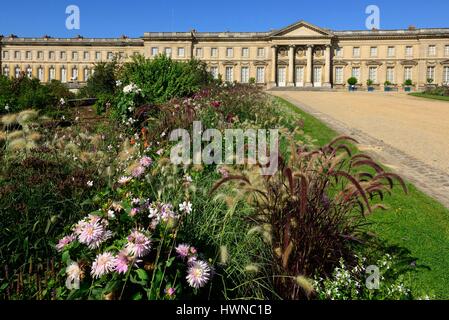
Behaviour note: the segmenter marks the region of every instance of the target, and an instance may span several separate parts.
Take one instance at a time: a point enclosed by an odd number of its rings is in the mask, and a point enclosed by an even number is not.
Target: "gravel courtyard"
[[[439,200],[449,208],[449,103],[444,101],[429,100],[396,93],[340,92],[320,92],[280,91],[271,93],[287,100],[326,123],[333,129],[342,134],[348,134],[360,141],[360,149],[371,154],[398,173],[404,176],[413,182],[425,192]]]

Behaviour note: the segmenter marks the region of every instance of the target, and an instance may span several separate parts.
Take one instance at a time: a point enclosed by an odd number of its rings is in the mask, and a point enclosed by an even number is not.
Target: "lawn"
[[[412,184],[407,183],[410,194],[406,195],[399,189],[390,196],[383,202],[392,208],[386,211],[377,211],[368,218],[372,223],[370,229],[389,244],[399,246],[409,250],[412,257],[416,258],[416,264],[421,267],[411,276],[412,288],[415,292],[424,292],[437,298],[444,299],[449,298],[449,276],[448,271],[449,252],[446,247],[449,242],[449,210],[435,200],[418,190]],[[294,105],[281,98],[275,98],[281,101],[288,111],[293,111],[304,118],[304,132],[316,139],[316,144],[323,145],[339,135],[317,119],[301,110]]]
[[[435,95],[423,93],[410,93],[409,95],[417,97],[425,98],[430,99],[445,101],[449,101],[449,96],[445,96]]]

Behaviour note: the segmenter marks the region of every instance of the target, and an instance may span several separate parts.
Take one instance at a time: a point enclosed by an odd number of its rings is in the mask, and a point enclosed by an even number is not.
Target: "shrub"
[[[384,82],[384,85],[386,86],[390,86],[393,84],[391,82],[387,80],[387,81]]]
[[[115,59],[110,62],[101,62],[96,64],[94,68],[94,72],[89,78],[86,84],[86,86],[81,89],[79,95],[81,97],[94,98],[98,98],[102,95],[113,95],[116,90],[116,74],[120,68],[119,60]]]
[[[257,223],[254,228],[255,232],[269,233],[268,242],[271,246],[274,278],[273,283],[277,293],[286,299],[295,299],[311,296],[312,291],[310,283],[307,279],[319,274],[323,276],[330,275],[341,259],[351,262],[354,258],[352,244],[357,242],[362,233],[362,226],[366,224],[365,216],[375,208],[382,208],[381,204],[373,206],[369,203],[377,196],[383,197],[384,192],[388,193],[394,185],[393,180],[397,179],[406,191],[405,183],[396,175],[386,172],[368,156],[360,154],[352,156],[347,145],[342,143],[349,138],[340,137],[320,149],[309,152],[300,147],[293,148],[288,163],[280,158],[280,168],[273,177],[260,177],[259,166],[250,166],[242,172],[232,172],[216,184],[214,191],[225,183],[235,182],[236,198],[253,205],[256,211],[249,219]]]
[[[100,115],[106,112],[106,111],[112,104],[114,97],[112,94],[106,93],[102,93],[97,96],[97,100],[94,105],[93,107],[95,111],[98,115]]]
[[[372,79],[368,79],[366,83],[367,83],[367,86],[371,86],[375,83],[374,82]]]
[[[358,83],[358,79],[354,77],[350,77],[352,78],[349,78],[347,82],[348,82],[348,84],[352,86],[357,84]]]
[[[404,85],[407,86],[412,86],[413,84],[412,80],[411,79],[407,79],[406,81],[405,79]]]

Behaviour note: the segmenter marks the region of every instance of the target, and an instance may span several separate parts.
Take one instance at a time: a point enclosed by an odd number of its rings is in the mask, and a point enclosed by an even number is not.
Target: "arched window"
[[[67,81],[67,71],[64,66],[61,69],[61,82],[66,83]]]
[[[38,78],[42,83],[44,80],[44,70],[41,65],[38,69]]]
[[[56,74],[55,69],[53,66],[49,69],[49,80],[51,81],[55,79],[56,77],[55,78]]]
[[[73,81],[77,81],[78,79],[78,71],[77,67],[73,67],[72,70],[71,80]]]
[[[16,66],[15,71],[15,78],[19,78],[21,74],[21,70],[19,66]]]
[[[32,74],[32,69],[29,65],[26,70],[26,73],[27,77],[31,79],[33,75]]]
[[[84,70],[84,80],[87,81],[88,81],[88,80],[90,76],[90,70],[87,66]]]
[[[3,69],[3,74],[4,76],[9,77],[9,70],[10,72],[9,67],[8,65],[5,65]]]

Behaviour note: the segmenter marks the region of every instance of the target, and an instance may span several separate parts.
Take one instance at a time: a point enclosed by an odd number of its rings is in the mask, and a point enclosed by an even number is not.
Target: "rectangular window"
[[[31,60],[32,58],[32,52],[30,51],[26,51],[26,58],[27,60]]]
[[[95,59],[98,61],[102,59],[101,54],[101,52],[96,52],[95,55]]]
[[[55,60],[55,52],[54,51],[50,51],[49,54],[49,60]]]
[[[50,67],[49,76],[50,81],[56,79],[56,72],[55,68],[52,67],[51,69]]]
[[[248,58],[249,56],[249,48],[242,48],[242,57],[244,58]]]
[[[178,57],[185,57],[185,48],[181,47],[179,47],[178,50]]]
[[[378,54],[377,49],[378,51],[377,47],[371,47],[370,50],[370,56],[373,57],[377,57]]]
[[[14,53],[14,57],[16,60],[20,60],[21,59],[21,55],[20,51],[15,51]]]
[[[265,48],[258,48],[257,52],[257,56],[260,58],[264,58],[265,56]]]
[[[227,48],[226,51],[226,57],[231,58],[229,57],[233,57],[233,48]]]
[[[335,72],[335,80],[337,84],[343,84],[343,67],[336,67]]]
[[[77,68],[73,68],[72,71],[72,81],[74,81],[78,80],[78,70]]]
[[[256,74],[256,82],[259,83],[265,83],[265,68],[263,67],[257,67]]]
[[[241,83],[249,83],[249,67],[241,67]]]
[[[218,71],[218,67],[214,66],[213,65],[210,69],[210,73],[211,73],[213,78],[216,79],[218,79],[218,75],[219,75]]]
[[[394,73],[394,68],[392,67],[388,67],[387,70],[386,80],[390,82],[390,83],[394,83],[395,82]]]
[[[60,59],[62,60],[66,60],[66,52],[62,51],[61,53],[60,51]]]
[[[218,57],[218,49],[216,48],[211,48],[211,57],[215,58]]]
[[[6,66],[8,65],[4,66],[3,71],[3,75],[7,77],[9,77],[9,75],[10,71],[8,66]]]
[[[203,57],[203,48],[196,48],[196,57]]]
[[[374,82],[372,83],[377,83],[377,67],[370,67],[369,70],[369,79]]]
[[[436,46],[434,45],[429,45],[428,50],[428,56],[436,56]]]
[[[444,68],[443,77],[443,82],[445,85],[449,85],[449,66],[445,66]]]
[[[3,51],[3,59],[9,59],[9,52],[7,51]]]
[[[354,47],[353,50],[353,57],[360,57],[360,47]]]
[[[37,56],[37,57],[39,60],[43,60],[44,59],[44,55],[43,51],[38,51]]]
[[[406,50],[405,53],[406,57],[412,57],[413,55],[413,47],[411,46],[406,46]]]
[[[391,47],[388,47],[387,53],[388,57],[394,57],[395,55],[395,47],[393,46],[389,46]]]
[[[72,60],[76,61],[77,59],[78,61],[78,52],[72,52]]]
[[[44,80],[44,69],[41,67],[39,67],[38,72],[38,77],[39,81],[43,82]]]
[[[114,56],[113,52],[108,52],[107,55],[107,59],[109,60],[113,60]]]
[[[412,76],[412,67],[405,67],[404,70],[404,81],[408,80],[412,80],[413,79]]]
[[[353,68],[352,69],[352,77],[356,78],[358,81],[359,83],[361,79],[361,74],[360,69],[359,67],[355,67]]]
[[[172,49],[170,47],[166,47],[164,50],[164,54],[168,57],[171,57],[172,55]]]
[[[225,81],[229,82],[233,82],[234,81],[233,72],[233,67],[226,67],[225,72]]]
[[[84,60],[89,60],[90,59],[90,55],[89,52],[85,51],[84,54]]]
[[[445,56],[448,57],[449,57],[449,45],[446,45],[445,48]]]
[[[158,47],[152,47],[151,50],[151,56],[153,57],[157,56],[159,51]]]
[[[335,56],[341,58],[343,55],[343,48],[339,47],[338,46],[335,50]]]
[[[427,69],[427,79],[430,79],[435,80],[435,67],[433,66],[429,66]]]

